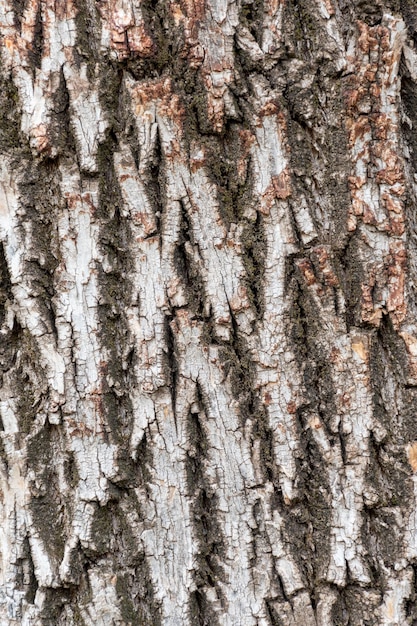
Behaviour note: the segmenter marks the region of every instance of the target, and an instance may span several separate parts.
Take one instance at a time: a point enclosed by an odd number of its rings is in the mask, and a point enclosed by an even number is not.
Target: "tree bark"
[[[32,626],[108,625],[175,626],[399,626],[417,624],[417,309],[416,302],[417,266],[417,7],[409,0],[0,0],[1,75],[0,80],[0,427],[0,624]]]

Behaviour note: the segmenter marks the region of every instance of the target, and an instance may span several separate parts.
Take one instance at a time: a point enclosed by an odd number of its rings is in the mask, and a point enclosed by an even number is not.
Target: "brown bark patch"
[[[324,246],[319,246],[314,248],[313,253],[317,259],[320,271],[323,276],[324,282],[327,286],[334,287],[338,286],[339,282],[338,278],[334,272],[331,264],[331,260],[329,252]]]
[[[394,327],[398,327],[399,324],[404,321],[407,310],[405,299],[405,282],[406,278],[405,271],[407,263],[407,254],[403,241],[392,242],[390,249],[390,256],[388,269],[389,281],[389,291],[387,307],[392,316]]]
[[[285,199],[291,195],[291,191],[290,184],[291,177],[288,168],[287,168],[278,175],[272,177],[272,181],[273,187],[275,191],[275,197],[279,199]]]
[[[368,361],[369,353],[368,349],[365,345],[363,341],[359,340],[353,340],[351,346],[352,344],[352,349],[360,358],[362,361],[367,362]]]
[[[140,83],[135,85],[132,90],[134,103],[136,108],[136,114],[140,116],[152,115],[147,110],[148,106],[157,104],[157,109],[162,117],[166,117],[172,120],[182,129],[185,115],[185,109],[178,95],[174,93],[172,86],[172,82],[170,78],[165,79]]]
[[[99,5],[99,11],[103,20],[106,22],[110,32],[110,46],[116,53],[119,59],[121,60],[130,56],[137,56],[148,57],[152,55],[155,49],[152,39],[145,26],[141,10],[140,4],[134,9],[131,3],[123,2],[123,0],[108,0]]]
[[[417,471],[417,443],[416,441],[408,445],[407,450],[407,454],[409,463],[414,473],[415,472]]]
[[[373,291],[375,284],[375,278],[373,275],[369,284],[362,284],[361,287],[362,294],[361,303],[361,316],[363,321],[367,322],[372,325],[378,327],[382,317],[382,311],[380,307],[375,307],[373,297]]]
[[[310,286],[316,283],[316,278],[312,264],[308,259],[303,259],[299,261],[298,260],[297,265],[301,272],[303,276],[307,286]]]

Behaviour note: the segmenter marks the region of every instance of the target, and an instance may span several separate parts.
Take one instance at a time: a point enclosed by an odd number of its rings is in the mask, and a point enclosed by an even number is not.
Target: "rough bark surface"
[[[0,417],[0,624],[32,626],[344,626],[417,624],[417,24],[417,4],[407,0],[0,0]]]

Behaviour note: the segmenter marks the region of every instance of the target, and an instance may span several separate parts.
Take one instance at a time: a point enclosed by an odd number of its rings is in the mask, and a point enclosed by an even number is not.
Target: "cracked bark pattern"
[[[85,0],[1,0],[0,5],[0,591],[0,624],[32,626],[109,625],[180,626],[341,626],[417,624],[417,305],[417,244],[415,210],[417,203],[417,11],[412,0]]]

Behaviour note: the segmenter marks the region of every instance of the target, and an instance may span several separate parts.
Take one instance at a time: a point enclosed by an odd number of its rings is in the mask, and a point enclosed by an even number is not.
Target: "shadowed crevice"
[[[191,409],[187,424],[189,443],[189,449],[186,461],[186,469],[189,492],[193,502],[193,520],[199,548],[197,556],[198,567],[194,575],[195,579],[196,589],[192,595],[190,605],[191,623],[203,626],[208,625],[215,626],[219,623],[211,607],[206,594],[208,588],[214,588],[217,596],[222,603],[222,595],[219,582],[225,582],[221,563],[225,550],[222,530],[217,519],[217,498],[211,487],[205,475],[206,471],[205,467],[208,450],[208,442],[203,423],[206,418],[201,390],[197,387],[196,407]]]

